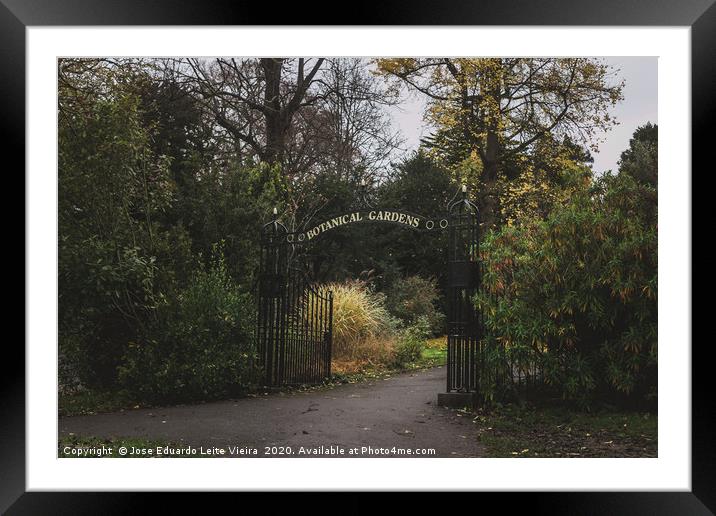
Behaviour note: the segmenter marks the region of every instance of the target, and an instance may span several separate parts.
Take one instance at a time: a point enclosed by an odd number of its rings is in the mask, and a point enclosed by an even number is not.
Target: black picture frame
[[[394,0],[384,0],[377,5],[359,3],[352,6],[350,16],[343,9],[342,24],[331,20],[330,25],[466,25],[691,26],[692,90],[692,169],[705,163],[712,152],[707,140],[710,126],[716,112],[716,7],[713,0],[604,0],[597,2],[582,0],[552,0],[547,3],[533,0],[459,0],[446,4],[421,0],[405,3]],[[282,4],[280,18],[274,5],[260,2],[179,0],[61,0],[0,0],[0,94],[3,110],[1,140],[6,160],[19,156],[19,166],[24,168],[25,140],[25,30],[28,26],[139,25],[286,25],[317,25],[318,5]],[[705,346],[692,347],[692,492],[509,494],[511,511],[523,506],[532,513],[619,514],[712,514],[716,511],[714,421],[716,415],[707,380],[712,373]],[[25,493],[25,354],[17,341],[8,339],[1,382],[0,431],[2,448],[0,478],[0,511],[9,514],[130,514],[147,511],[147,495],[108,493]],[[182,506],[183,496],[157,495],[165,513],[173,505]],[[494,494],[474,494],[479,497],[501,496]],[[357,511],[362,503],[351,504]]]

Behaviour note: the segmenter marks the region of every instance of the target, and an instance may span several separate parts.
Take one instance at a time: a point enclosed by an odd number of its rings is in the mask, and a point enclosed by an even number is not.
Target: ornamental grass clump
[[[364,281],[351,281],[342,283],[330,283],[322,287],[333,292],[333,359],[338,360],[363,360],[373,363],[383,362],[388,359],[392,351],[392,342],[397,322],[389,313],[385,305],[384,296],[371,290]]]

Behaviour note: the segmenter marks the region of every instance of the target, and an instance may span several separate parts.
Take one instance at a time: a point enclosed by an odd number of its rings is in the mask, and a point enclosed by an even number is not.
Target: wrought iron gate
[[[311,284],[299,259],[295,255],[295,248],[287,239],[288,231],[279,221],[273,221],[265,226],[263,231],[258,294],[257,348],[259,363],[264,373],[264,386],[315,384],[330,376],[333,314],[333,303],[332,292]]]
[[[455,199],[448,205],[448,229],[449,233],[448,252],[448,341],[447,364],[447,392],[477,392],[479,376],[483,369],[482,338],[482,318],[475,308],[473,298],[480,286],[479,249],[479,228],[477,207],[468,199],[464,189],[462,196]]]
[[[258,295],[257,347],[259,362],[264,371],[264,383],[268,386],[318,383],[330,375],[333,314],[332,293],[311,284],[305,271],[311,264],[306,262],[305,243],[329,229],[363,221],[380,221],[396,223],[429,233],[448,230],[448,277],[447,294],[448,315],[447,392],[477,392],[481,376],[485,374],[483,346],[483,321],[473,304],[473,297],[480,287],[479,230],[477,207],[469,200],[464,186],[447,206],[447,213],[433,219],[402,212],[377,210],[365,202],[353,212],[329,219],[308,230],[290,231],[276,219],[263,228]]]

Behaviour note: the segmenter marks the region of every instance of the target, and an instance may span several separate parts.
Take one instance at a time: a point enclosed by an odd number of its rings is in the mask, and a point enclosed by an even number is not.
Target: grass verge
[[[58,412],[60,417],[79,415],[91,415],[99,413],[114,412],[126,409],[137,408],[143,408],[147,405],[137,403],[127,391],[110,392],[112,391],[100,391],[91,389],[87,389],[82,391],[70,394],[60,394],[58,401]]]
[[[478,438],[487,448],[490,457],[657,457],[657,414],[645,413],[606,411],[592,413],[584,413],[561,407],[547,407],[506,405],[488,412],[478,411],[473,417],[478,429]]]

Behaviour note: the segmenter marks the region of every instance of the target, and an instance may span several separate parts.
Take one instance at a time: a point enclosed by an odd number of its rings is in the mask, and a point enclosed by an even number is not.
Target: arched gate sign
[[[265,386],[277,386],[319,383],[330,376],[333,312],[332,293],[312,284],[308,272],[310,265],[306,247],[326,233],[352,224],[371,223],[387,223],[400,225],[410,230],[426,232],[448,232],[448,254],[446,261],[448,276],[448,315],[447,392],[470,394],[477,392],[481,361],[482,320],[471,301],[480,286],[479,231],[477,207],[469,200],[464,186],[455,196],[441,216],[430,218],[400,210],[377,209],[367,206],[330,217],[318,223],[308,223],[298,231],[291,231],[277,219],[264,225],[261,237],[261,256],[257,297],[258,303],[257,345],[259,363],[263,368]]]

